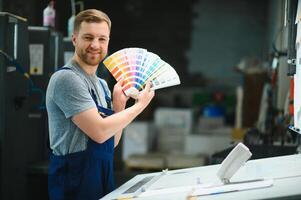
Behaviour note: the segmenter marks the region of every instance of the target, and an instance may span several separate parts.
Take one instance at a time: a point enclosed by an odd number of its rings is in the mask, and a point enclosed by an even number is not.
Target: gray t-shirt
[[[106,82],[95,75],[89,75],[83,70],[79,66],[75,61],[72,60],[64,66],[69,68],[72,70],[60,70],[53,74],[49,82],[46,94],[46,103],[49,125],[49,131],[50,147],[55,155],[64,155],[85,150],[87,146],[88,136],[73,123],[71,119],[73,116],[91,108],[96,107],[96,105],[90,93],[92,88],[96,92],[97,100],[100,106],[107,107],[107,104],[105,100],[105,94],[99,81],[102,81],[104,87],[108,95],[111,96],[111,95]]]

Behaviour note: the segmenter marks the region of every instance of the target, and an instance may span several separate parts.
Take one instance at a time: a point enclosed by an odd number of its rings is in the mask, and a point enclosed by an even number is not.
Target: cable
[[[0,49],[0,54],[2,54],[10,64],[16,67],[17,71],[19,71],[29,82],[29,94],[36,93],[37,93],[40,95],[41,99],[40,105],[37,107],[41,110],[45,109],[45,95],[44,91],[40,88],[36,87],[36,86],[33,81],[31,77],[30,76],[19,63],[5,52],[4,51]]]

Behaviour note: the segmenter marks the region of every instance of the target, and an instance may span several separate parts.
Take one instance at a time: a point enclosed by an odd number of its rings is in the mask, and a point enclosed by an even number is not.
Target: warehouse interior
[[[108,55],[124,48],[134,47],[143,48],[158,55],[175,69],[179,76],[181,84],[156,90],[154,98],[148,107],[130,124],[124,129],[120,144],[115,148],[114,163],[116,187],[120,186],[139,174],[157,172],[166,169],[180,169],[220,164],[238,142],[244,143],[253,152],[250,160],[297,154],[301,152],[298,107],[299,99],[298,82],[294,81],[299,65],[296,53],[298,35],[297,30],[298,0],[198,0],[178,1],[130,0],[118,1],[66,0],[54,1],[55,19],[53,26],[43,25],[43,12],[50,3],[45,0],[0,0],[0,172],[0,199],[6,200],[29,199],[48,199],[48,191],[47,184],[49,156],[48,143],[49,134],[45,95],[50,77],[72,57],[74,50],[70,35],[70,20],[73,15],[85,9],[94,8],[104,11],[110,17],[112,24]],[[110,89],[114,87],[116,80],[101,62],[98,69],[98,76],[106,80]],[[128,106],[134,104],[135,100],[129,99]]]

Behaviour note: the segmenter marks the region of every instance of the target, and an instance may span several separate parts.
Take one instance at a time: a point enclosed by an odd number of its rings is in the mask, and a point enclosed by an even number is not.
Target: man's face
[[[110,31],[107,22],[93,23],[82,22],[80,28],[78,32],[73,34],[72,39],[73,43],[75,47],[75,51],[76,53],[82,61],[88,65],[95,66],[99,64],[104,58],[107,54],[109,41]]]

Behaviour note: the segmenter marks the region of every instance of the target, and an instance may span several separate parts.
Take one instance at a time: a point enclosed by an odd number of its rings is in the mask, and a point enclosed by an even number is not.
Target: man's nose
[[[97,38],[96,38],[92,40],[90,46],[92,47],[90,48],[97,49],[100,47],[100,44]]]

